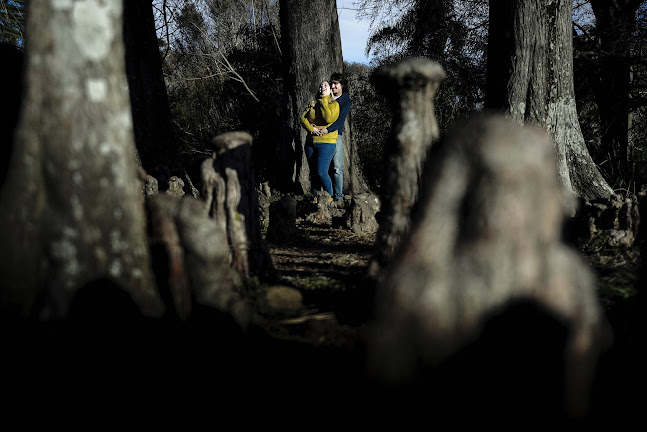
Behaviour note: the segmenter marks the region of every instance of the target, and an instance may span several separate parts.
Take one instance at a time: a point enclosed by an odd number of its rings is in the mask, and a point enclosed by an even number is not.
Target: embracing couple
[[[351,106],[351,101],[347,93],[347,83],[343,75],[339,73],[333,73],[329,81],[325,80],[321,82],[316,100],[311,101],[301,117],[302,124],[308,131],[308,136],[305,146],[305,150],[310,169],[314,202],[317,202],[317,192],[322,188],[331,196],[330,201],[334,200],[336,204],[343,204],[344,197],[343,192],[343,134],[345,121]],[[333,164],[334,174],[332,181],[329,174],[331,160]]]

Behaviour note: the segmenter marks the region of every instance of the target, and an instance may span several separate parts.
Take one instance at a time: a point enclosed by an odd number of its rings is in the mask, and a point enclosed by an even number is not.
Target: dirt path
[[[375,234],[357,234],[346,228],[327,225],[316,225],[299,218],[297,224],[298,237],[286,244],[267,243],[274,264],[280,275],[280,284],[295,288],[302,294],[305,310],[301,315],[269,323],[268,331],[276,337],[303,342],[312,345],[351,349],[357,342],[362,326],[368,319],[367,314],[370,309],[370,298],[362,290],[363,286],[362,281],[373,250]]]
[[[299,218],[297,222],[298,236],[287,244],[267,243],[275,266],[280,273],[282,284],[296,288],[301,292],[306,310],[302,316],[288,321],[282,321],[280,331],[310,342],[338,345],[348,343],[348,334],[356,331],[367,319],[366,314],[370,305],[365,303],[370,299],[361,290],[362,280],[372,253],[375,239],[375,234],[359,235],[344,227],[334,227],[330,225],[316,225]],[[595,273],[601,302],[613,326],[618,330],[628,327],[626,309],[633,307],[636,293],[635,289],[640,269],[639,253],[637,247],[627,248],[610,248],[599,245],[587,246],[580,251]]]
[[[343,290],[351,279],[365,271],[373,249],[374,235],[358,235],[345,228],[334,228],[327,226],[319,226],[302,223],[297,225],[299,237],[296,241],[283,245],[269,243],[270,253],[276,267],[281,273],[284,280],[299,289],[307,292],[319,289],[325,289],[330,291]]]

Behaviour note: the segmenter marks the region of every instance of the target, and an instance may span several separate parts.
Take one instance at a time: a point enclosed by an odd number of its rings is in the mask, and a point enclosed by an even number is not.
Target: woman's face
[[[330,86],[328,82],[329,81],[323,81],[320,85],[319,89],[319,93],[322,95],[329,95],[331,90],[330,91]]]

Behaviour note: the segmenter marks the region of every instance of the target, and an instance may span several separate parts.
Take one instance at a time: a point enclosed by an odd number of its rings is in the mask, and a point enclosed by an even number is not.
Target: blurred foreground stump
[[[191,196],[180,198],[165,194],[158,194],[147,199],[147,206],[149,214],[150,248],[160,294],[167,306],[168,313],[172,316],[185,320],[191,317],[195,311],[193,305],[215,310],[232,316],[243,329],[250,321],[250,307],[245,300],[243,277],[231,265],[231,252],[227,243],[226,234],[204,210],[204,202]]]
[[[551,414],[578,417],[586,416],[596,363],[601,350],[608,341],[607,325],[598,302],[593,275],[578,253],[565,245],[560,237],[565,215],[560,184],[556,175],[554,152],[548,137],[540,130],[519,127],[502,118],[477,116],[469,121],[432,150],[425,174],[417,219],[394,259],[388,273],[377,289],[377,319],[369,339],[369,369],[378,378],[395,386],[408,385],[422,379],[441,402],[451,406],[452,394],[463,408],[471,402],[482,407],[482,413],[492,415],[502,406],[505,416],[534,416],[549,418]]]

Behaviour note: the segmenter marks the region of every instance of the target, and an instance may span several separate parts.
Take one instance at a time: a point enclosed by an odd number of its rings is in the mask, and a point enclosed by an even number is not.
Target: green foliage
[[[229,10],[218,2],[198,3],[186,3],[177,17],[178,30],[165,59],[164,65],[170,104],[177,135],[182,142],[181,151],[184,158],[200,161],[212,153],[211,140],[219,134],[231,131],[247,131],[254,137],[253,150],[254,165],[258,183],[269,180],[281,134],[281,59],[275,32],[277,18],[277,10],[252,10],[248,8],[240,8],[241,2],[233,2]],[[218,7],[224,7],[219,15]]]
[[[637,246],[625,247],[609,247],[609,234],[602,232],[595,237],[587,244],[582,247],[583,256],[596,274],[596,282],[598,291],[603,300],[607,302],[612,302],[633,297],[637,294],[637,290],[641,264],[640,251]]]
[[[391,126],[392,116],[384,96],[377,93],[369,78],[376,67],[355,63],[345,63],[344,70],[348,83],[348,92],[352,101],[351,118],[353,139],[357,147],[360,166],[365,179],[372,190],[378,192],[383,181],[385,170],[384,150]]]
[[[647,2],[641,2],[635,14],[631,13],[628,4],[622,3],[626,13],[616,15],[624,18],[602,28],[598,28],[588,0],[577,0],[574,5],[574,79],[579,121],[588,150],[603,176],[612,188],[618,192],[638,193],[642,185],[647,184],[647,102],[647,94],[644,90],[647,82],[644,54],[647,50]],[[603,90],[613,84],[606,81],[601,70],[601,62],[612,57],[612,64],[630,65],[630,72],[626,70],[629,88],[623,94],[618,89],[612,92],[616,99],[605,99]],[[601,109],[614,113],[617,122],[626,122],[628,138],[617,137],[616,143],[621,143],[625,146],[628,162],[626,168],[619,158],[619,149],[604,143],[602,137],[617,132],[608,130],[602,126]],[[606,52],[601,41],[603,37],[610,38],[621,47],[630,47],[631,55],[621,55],[615,52]],[[622,112],[622,106],[628,108],[628,112]],[[620,67],[617,74],[623,73]]]
[[[368,40],[369,48],[374,52],[376,65],[388,64],[403,58],[415,56],[423,56],[439,62],[447,73],[447,77],[439,89],[436,98],[436,116],[441,130],[443,131],[481,106],[484,98],[483,90],[485,81],[485,51],[487,40],[487,2],[479,1],[449,0],[393,0],[389,1],[377,0],[365,0],[362,5],[372,10],[373,17],[378,16],[380,8],[398,11],[390,21],[380,21]]]
[[[25,1],[7,0],[0,0],[0,42],[7,43],[16,46],[22,46],[25,33]]]
[[[424,56],[439,62],[447,73],[447,77],[440,87],[435,99],[435,114],[441,131],[445,131],[452,125],[480,108],[484,99],[485,67],[485,51],[487,40],[487,3],[482,1],[442,0],[427,1],[419,0],[365,0],[358,3],[365,17],[373,19],[373,30],[366,49],[374,53],[373,69],[356,65],[347,65],[346,70],[351,86],[350,92],[353,99],[353,136],[357,143],[359,156],[366,180],[373,189],[378,190],[385,172],[384,148],[392,118],[383,96],[377,93],[368,80],[374,68],[413,56]]]
[[[169,2],[182,7],[173,14],[175,25],[165,48],[165,74],[177,135],[181,141],[183,157],[200,160],[211,153],[211,139],[221,133],[234,130],[248,130],[254,137],[253,155],[258,181],[275,181],[273,170],[277,165],[282,121],[282,71],[277,1],[194,0],[185,2]],[[351,116],[353,137],[362,171],[370,187],[378,191],[384,176],[384,146],[391,124],[391,116],[383,97],[371,86],[369,78],[374,68],[411,56],[424,56],[440,62],[448,75],[438,90],[435,101],[435,112],[442,134],[451,126],[482,107],[484,92],[488,22],[488,3],[484,0],[360,0],[356,5],[364,16],[375,19],[369,45],[375,59],[372,65],[345,64],[345,72],[349,81],[348,91],[353,101]],[[585,15],[587,0],[578,1],[574,13],[576,35],[574,39],[576,99],[582,131],[591,155],[610,185],[636,192],[647,180],[647,133],[645,103],[645,69],[640,54],[632,59],[632,90],[628,97],[631,105],[629,154],[631,173],[618,177],[613,154],[601,145],[601,130],[596,89],[602,84],[595,73],[599,44],[595,36],[595,21]],[[644,3],[638,10],[632,43],[636,54],[645,52],[647,21]]]
[[[253,2],[203,1],[186,2],[175,17],[177,23],[176,36],[166,48],[165,69],[173,118],[185,157],[200,160],[211,154],[210,139],[221,133],[234,130],[246,130],[254,136],[254,163],[259,182],[274,180],[273,168],[277,166],[282,120],[282,69],[278,29],[278,5],[274,2],[260,2],[267,7],[250,13]],[[353,102],[350,119],[362,173],[371,189],[379,191],[385,172],[384,147],[391,125],[391,113],[383,96],[377,93],[370,82],[370,75],[377,66],[411,55],[423,55],[438,60],[448,72],[448,78],[441,86],[436,101],[436,115],[443,130],[453,122],[475,109],[482,99],[482,82],[484,78],[483,49],[486,39],[475,27],[474,13],[471,8],[472,25],[461,21],[467,11],[451,6],[449,1],[422,2],[417,0],[401,20],[390,28],[383,26],[382,36],[390,33],[391,39],[374,36],[372,47],[385,47],[384,54],[376,65],[344,64],[349,85],[347,90]],[[389,42],[404,47],[399,51],[388,48]]]

